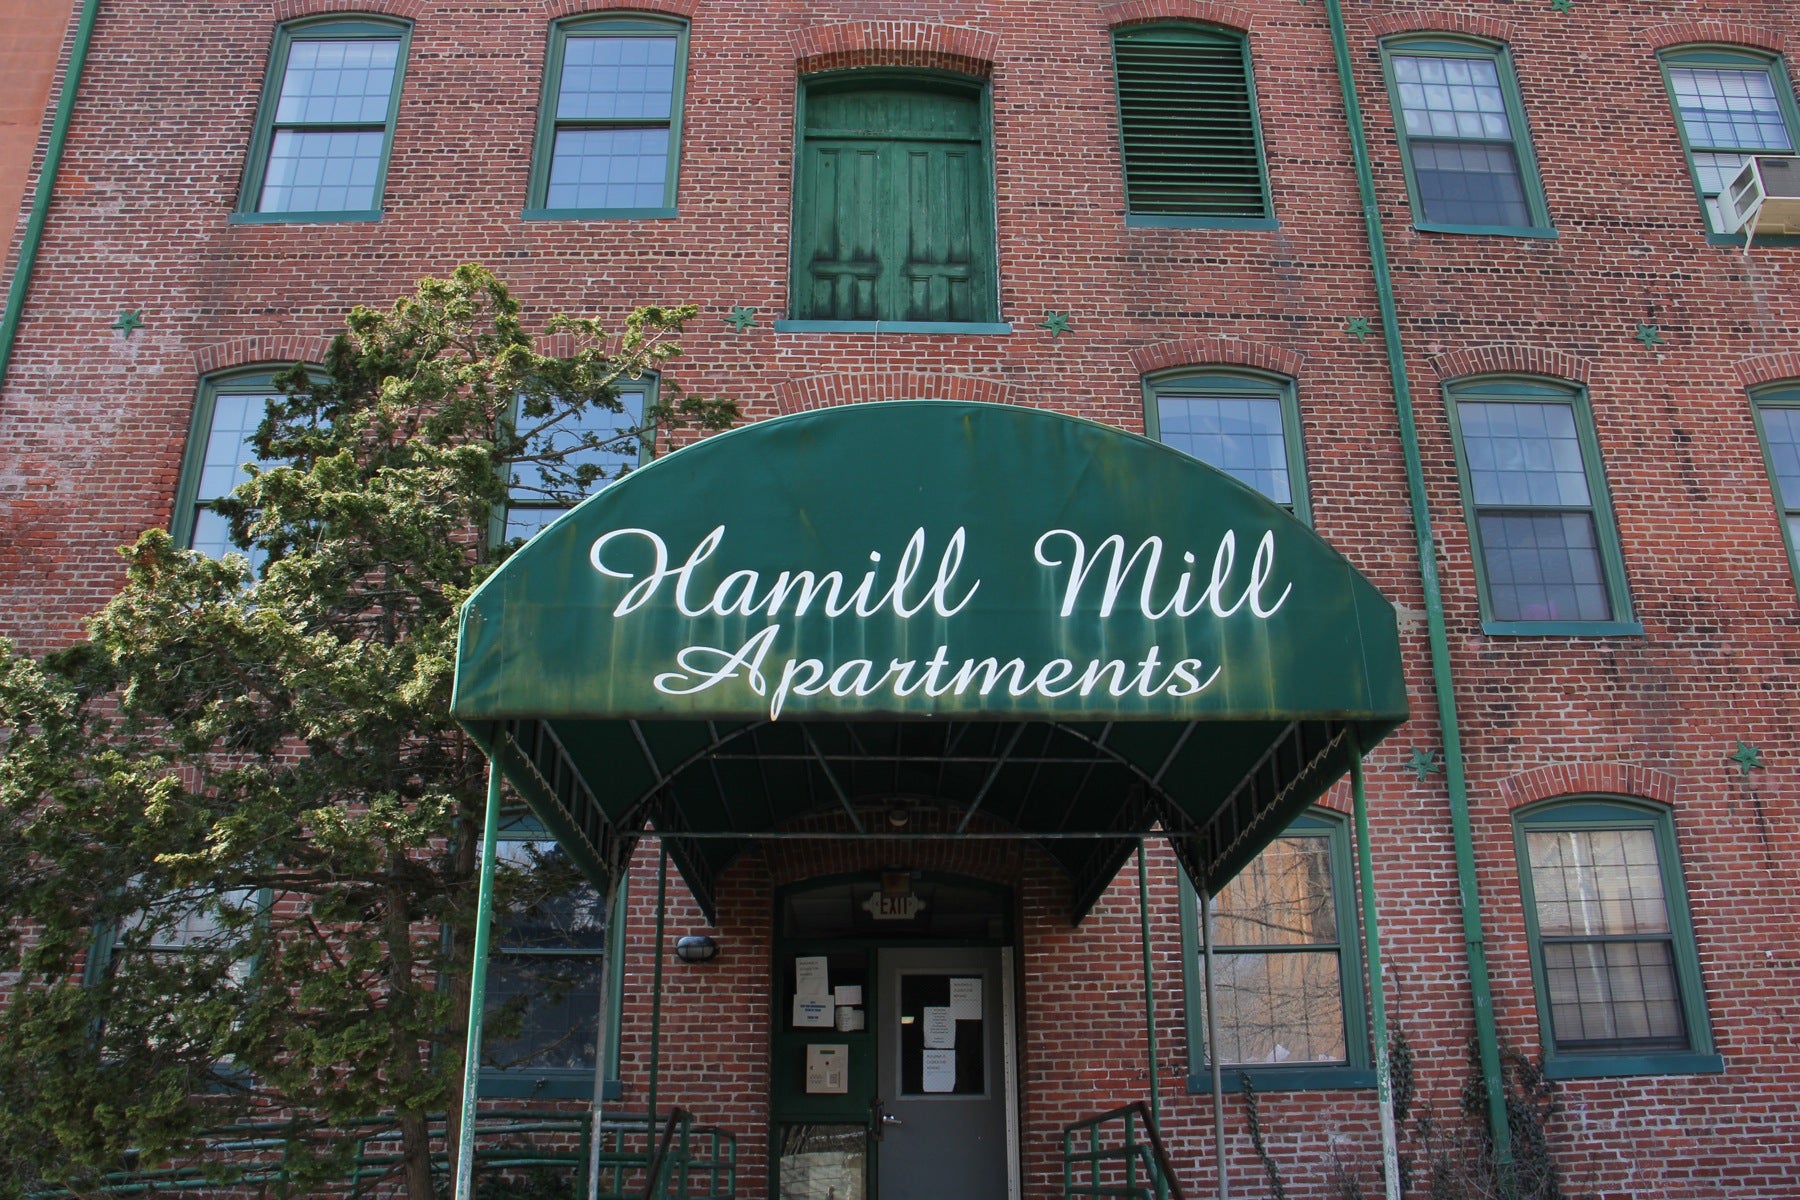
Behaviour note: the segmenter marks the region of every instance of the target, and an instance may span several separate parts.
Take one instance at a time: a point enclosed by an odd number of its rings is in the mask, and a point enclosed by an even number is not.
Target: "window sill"
[[[1428,233],[1440,233],[1466,235],[1497,236],[1547,240],[1559,239],[1559,232],[1551,227],[1522,227],[1450,224],[1421,221],[1415,221],[1413,227],[1416,231]]]
[[[1128,228],[1203,228],[1249,230],[1273,230],[1279,228],[1279,221],[1271,217],[1214,217],[1138,214],[1127,214],[1125,223]]]
[[[1589,622],[1583,621],[1491,621],[1484,620],[1480,628],[1484,635],[1498,637],[1644,637],[1644,629],[1641,623],[1634,621]]]
[[[841,321],[777,319],[774,323],[775,332],[800,333],[840,333],[986,335],[1005,335],[1013,333],[1011,322],[861,321]]]
[[[1227,1094],[1242,1093],[1245,1075],[1257,1092],[1317,1090],[1371,1089],[1376,1086],[1375,1072],[1372,1068],[1322,1065],[1233,1067],[1221,1071],[1221,1090]],[[1212,1091],[1210,1073],[1188,1075],[1186,1090],[1189,1095],[1210,1095]]]
[[[1789,234],[1757,233],[1754,246],[1785,247],[1800,246],[1800,236]],[[1744,249],[1747,237],[1742,233],[1726,234],[1709,231],[1706,235],[1706,242],[1710,245]]]
[[[678,213],[675,207],[651,208],[589,209],[564,209],[526,208],[521,215],[522,219],[529,221],[577,221],[667,219],[676,217]]]
[[[1543,1069],[1545,1077],[1552,1080],[1611,1077],[1722,1073],[1724,1069],[1723,1057],[1716,1053],[1694,1052],[1600,1055],[1572,1055],[1547,1059]]]
[[[382,214],[380,210],[367,211],[270,212],[233,212],[228,218],[228,224],[246,225],[286,224],[290,225],[307,224],[371,223],[381,221]]]
[[[478,1095],[490,1098],[562,1099],[592,1099],[594,1086],[592,1071],[550,1071],[534,1073],[525,1070],[507,1071],[484,1069],[479,1080]],[[624,1094],[620,1080],[606,1080],[603,1085],[602,1100],[620,1100]]]

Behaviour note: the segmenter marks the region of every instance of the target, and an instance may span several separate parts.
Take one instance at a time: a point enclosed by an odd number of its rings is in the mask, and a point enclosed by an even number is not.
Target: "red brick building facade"
[[[1800,845],[1795,536],[1800,505],[1800,247],[1782,236],[1732,237],[1705,205],[1736,154],[1800,149],[1792,69],[1800,21],[1786,3],[1349,2],[1343,19],[1387,267],[1371,248],[1327,5],[1280,0],[1001,0],[978,4],[716,0],[209,0],[173,6],[103,0],[0,398],[0,631],[37,651],[69,641],[120,582],[116,547],[178,515],[201,399],[237,373],[320,357],[344,312],[475,260],[500,273],[538,321],[559,310],[618,319],[642,301],[701,305],[674,376],[688,392],[736,397],[751,420],[851,404],[930,398],[1040,407],[1195,447],[1248,445],[1219,432],[1229,401],[1275,402],[1274,459],[1217,464],[1279,475],[1292,505],[1398,608],[1413,718],[1369,760],[1372,850],[1390,1016],[1410,1045],[1422,1107],[1455,1112],[1476,1022],[1445,757],[1455,753],[1431,648],[1440,609],[1486,960],[1498,1041],[1549,1063],[1564,1107],[1548,1133],[1569,1196],[1773,1198],[1800,1194]],[[1034,846],[987,842],[909,850],[908,869],[1005,885],[1014,922],[1017,1181],[1024,1197],[1060,1194],[1063,1126],[1148,1095],[1136,872],[1129,865],[1084,922],[1071,927],[1068,880]],[[767,1195],[778,888],[896,865],[877,851],[784,840],[738,858],[718,887],[717,961],[664,967],[660,1096],[738,1134],[744,1196]],[[823,290],[823,166],[871,104],[869,82],[975,115],[922,117],[916,139],[966,147],[974,225],[945,309]],[[1261,1125],[1291,1196],[1337,1196],[1347,1175],[1373,1193],[1379,1142],[1362,985],[1348,981],[1340,1045],[1312,1055],[1342,1073],[1284,1073],[1285,1043],[1256,1053]],[[1148,881],[1164,1134],[1188,1188],[1203,1193],[1214,1170],[1192,946],[1172,857],[1155,851]],[[302,45],[390,45],[391,110],[285,117],[273,105]],[[571,44],[669,44],[672,114],[575,111]],[[1205,73],[1247,88],[1250,143],[1194,148],[1204,170],[1155,158],[1154,99]],[[630,891],[619,1077],[627,1103],[644,1101],[655,856],[640,854]],[[342,203],[300,198],[284,154],[326,129],[350,138]],[[1143,32],[1175,29],[1246,56],[1199,58],[1176,38],[1172,69],[1121,85]],[[1250,1195],[1267,1188],[1236,1092],[1225,1101],[1233,1181]],[[1405,445],[1411,422],[1434,562],[1421,563]],[[623,129],[639,139],[632,196],[605,191]],[[563,137],[601,171],[595,192],[551,161]],[[1342,970],[1360,970],[1353,903],[1338,903]],[[668,934],[699,931],[702,917],[674,885]],[[597,59],[594,94],[646,89]],[[1207,181],[1249,164],[1248,184],[1219,201]],[[1394,370],[1409,384],[1411,418],[1397,408]],[[1618,872],[1580,860],[1608,843]]]

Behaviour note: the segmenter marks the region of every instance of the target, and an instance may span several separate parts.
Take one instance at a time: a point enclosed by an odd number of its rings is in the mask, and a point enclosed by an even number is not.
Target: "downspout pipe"
[[[1356,839],[1358,888],[1368,975],[1372,1025],[1374,1038],[1384,1186],[1386,1200],[1403,1200],[1398,1165],[1397,1136],[1391,1074],[1391,1044],[1386,1016],[1385,985],[1377,911],[1375,882],[1372,864],[1362,748],[1352,731],[1351,777]]]
[[[1354,83],[1351,58],[1340,0],[1325,0],[1353,154],[1403,452],[1428,628],[1431,668],[1443,744],[1446,786],[1456,859],[1458,887],[1479,1060],[1483,1078],[1490,1136],[1502,1179],[1511,1177],[1512,1159],[1489,972],[1486,957],[1462,749],[1436,552],[1425,488],[1417,425],[1405,365],[1400,324],[1373,178],[1364,121]]]
[[[9,288],[4,313],[0,318],[0,385],[4,384],[31,277],[39,250],[100,4],[100,0],[84,0],[54,119],[46,152],[36,183],[32,207]]]

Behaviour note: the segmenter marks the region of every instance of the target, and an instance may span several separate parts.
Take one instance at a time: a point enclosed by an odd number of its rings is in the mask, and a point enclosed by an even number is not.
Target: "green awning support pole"
[[[648,1135],[653,1141],[656,1135],[657,1098],[660,1061],[660,1038],[665,928],[668,861],[666,842],[659,836],[659,852],[656,918],[654,928],[652,999],[652,1022],[650,1032],[649,1078],[647,1091],[648,1111]]]
[[[1385,988],[1380,945],[1362,755],[1360,742],[1351,731],[1351,775],[1357,851],[1358,888],[1368,972],[1368,990],[1375,1043],[1377,1088],[1385,1193],[1389,1200],[1402,1200],[1399,1176],[1397,1136],[1392,1090],[1390,1044],[1385,1005]]]
[[[1143,838],[1138,838],[1136,852],[1137,878],[1140,907],[1140,936],[1143,966],[1145,1017],[1146,1021],[1151,1121],[1157,1135],[1161,1134],[1161,1114],[1157,1032],[1155,1016],[1155,997],[1145,849]],[[1166,1183],[1159,1176],[1157,1195],[1165,1195]]]
[[[466,1037],[454,1200],[473,1200],[474,1145],[487,968],[491,932],[496,852],[501,806],[501,773],[496,761],[490,759],[479,877],[476,922],[470,976],[469,1016]]]
[[[1206,1020],[1206,1055],[1210,1071],[1218,1200],[1229,1200],[1229,1181],[1227,1164],[1221,1065],[1218,1052],[1217,1006],[1215,997],[1212,914],[1212,894],[1202,887],[1198,890],[1199,922],[1203,952],[1203,998]]]
[[[1405,367],[1401,330],[1373,178],[1364,121],[1353,78],[1351,58],[1340,0],[1325,0],[1359,188],[1404,459],[1428,629],[1433,689],[1437,704],[1445,764],[1445,781],[1455,850],[1459,895],[1478,1055],[1485,1085],[1489,1134],[1502,1181],[1512,1179],[1512,1157],[1480,903],[1452,667],[1416,421]]]
[[[604,1096],[608,1062],[607,1050],[612,1030],[609,966],[615,949],[610,943],[601,957],[596,1016],[594,1076],[585,1196],[587,1200],[597,1200],[603,1143]],[[612,938],[621,924],[615,920],[615,906],[622,899],[624,889],[614,880],[609,883],[606,899],[607,937]]]
[[[31,210],[0,322],[0,384],[4,383],[33,270],[35,265],[63,154],[101,0],[85,0],[83,5],[51,128],[48,144],[35,188]]]

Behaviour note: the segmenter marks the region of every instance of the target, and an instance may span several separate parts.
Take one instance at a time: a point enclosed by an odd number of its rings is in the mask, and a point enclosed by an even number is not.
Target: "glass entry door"
[[[876,953],[877,1091],[878,1200],[1002,1200],[1011,1194],[1009,1129],[1009,1073],[1005,1056],[1005,980],[999,948],[883,948]]]

